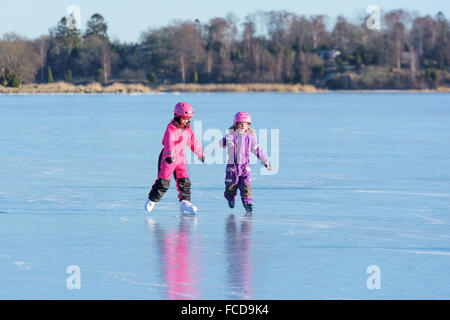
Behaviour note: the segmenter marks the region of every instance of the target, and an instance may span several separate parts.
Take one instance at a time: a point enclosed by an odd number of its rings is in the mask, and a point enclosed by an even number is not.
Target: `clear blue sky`
[[[365,16],[365,9],[370,5],[377,5],[384,11],[401,8],[411,11],[416,11],[422,15],[435,15],[438,11],[442,11],[446,17],[450,18],[450,0],[442,0],[340,0],[230,0],[126,0],[120,1],[112,0],[0,0],[0,36],[7,32],[14,31],[29,38],[34,38],[48,33],[48,29],[56,24],[60,18],[66,15],[66,8],[70,5],[78,5],[81,9],[81,22],[83,31],[87,20],[92,14],[97,12],[103,15],[109,24],[109,34],[112,39],[129,42],[137,42],[141,33],[151,27],[156,27],[166,25],[175,19],[188,20],[198,19],[203,23],[214,17],[225,17],[227,13],[233,13],[242,20],[249,13],[253,13],[259,10],[287,10],[301,15],[324,14],[330,18],[330,23],[334,23],[334,19],[340,14],[352,20]]]

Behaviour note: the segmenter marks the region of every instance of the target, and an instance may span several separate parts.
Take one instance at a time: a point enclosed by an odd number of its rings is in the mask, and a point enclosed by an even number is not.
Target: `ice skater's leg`
[[[224,197],[229,201],[235,201],[235,200],[237,193],[238,185],[236,184],[228,184],[226,183],[225,191],[224,193]]]
[[[191,198],[191,182],[188,175],[186,163],[181,163],[177,165],[177,166],[174,172],[174,178],[175,178],[178,191],[178,195],[180,206],[180,212],[183,214],[188,214],[195,215],[197,211],[197,207],[196,207],[190,202]]]
[[[248,176],[241,176],[239,180],[239,184],[238,184],[240,192],[242,202],[244,205],[248,203],[253,203],[252,192],[252,188],[250,180],[250,176],[246,175]]]
[[[191,200],[191,181],[190,181],[187,169],[186,163],[180,163],[182,164],[178,164],[174,172],[174,177],[176,182],[178,193],[178,195],[179,201],[185,200],[190,202]]]
[[[162,150],[158,160],[158,177],[152,187],[149,193],[148,197],[150,201],[157,202],[161,200],[162,196],[166,193],[169,188],[170,184],[170,178],[173,171],[173,167],[165,162],[162,161]]]
[[[235,200],[237,192],[237,188],[238,188],[237,184],[233,184],[226,186],[225,190],[224,195],[228,202],[228,204],[230,208],[234,208],[235,206]]]
[[[159,202],[164,194],[166,193],[169,188],[170,184],[170,180],[159,178],[158,178],[153,185],[148,197],[150,201],[157,202]]]
[[[224,196],[227,200],[229,204],[230,207],[234,207],[234,202],[236,197],[238,186],[238,180],[235,167],[232,165],[228,165],[226,169],[225,186]]]
[[[244,177],[240,177],[238,187],[239,185],[239,187],[242,203],[244,207],[247,211],[252,211],[253,207],[252,188],[250,181],[250,177],[248,176],[242,176]]]

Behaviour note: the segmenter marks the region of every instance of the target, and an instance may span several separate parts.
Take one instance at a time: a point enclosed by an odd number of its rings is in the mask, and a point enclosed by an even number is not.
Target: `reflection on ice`
[[[241,298],[242,299],[250,299],[252,294],[251,283],[252,266],[250,256],[251,235],[252,223],[252,216],[248,215],[240,221],[240,227],[239,231],[234,214],[230,214],[226,220],[225,229],[227,268],[227,274],[232,291],[231,292],[231,299]]]
[[[207,287],[212,284],[203,280],[202,271],[209,266],[202,266],[203,260],[198,252],[203,249],[200,242],[194,242],[191,235],[196,233],[197,217],[180,216],[178,226],[172,231],[165,228],[163,224],[151,218],[146,219],[147,226],[153,236],[154,241],[151,245],[157,248],[154,253],[158,262],[161,282],[165,284],[164,298],[174,300],[201,299],[203,292],[201,288]],[[251,299],[253,292],[251,285],[252,269],[250,250],[251,246],[252,216],[247,215],[238,219],[231,213],[225,220],[224,230],[225,250],[225,278],[227,282],[226,288],[230,299]]]
[[[197,277],[200,265],[191,254],[189,237],[191,228],[196,222],[196,217],[192,217],[180,216],[180,220],[177,231],[171,232],[167,232],[161,225],[150,218],[147,218],[147,224],[151,232],[156,235],[156,242],[158,250],[159,259],[161,270],[161,275],[167,286],[166,293],[167,299],[176,300],[198,299],[199,295]]]

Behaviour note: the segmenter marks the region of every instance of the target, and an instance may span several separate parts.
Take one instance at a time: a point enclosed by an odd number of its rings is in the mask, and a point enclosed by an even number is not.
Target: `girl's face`
[[[180,121],[182,125],[186,125],[189,121],[189,118],[180,117]]]
[[[239,130],[243,132],[244,132],[249,128],[249,124],[246,122],[237,122],[236,125]]]

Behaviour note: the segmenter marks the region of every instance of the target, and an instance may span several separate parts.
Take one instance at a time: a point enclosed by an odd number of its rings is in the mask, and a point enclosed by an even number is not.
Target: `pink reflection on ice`
[[[167,299],[176,300],[183,300],[196,299],[200,296],[196,287],[198,276],[198,266],[191,256],[190,247],[190,229],[192,224],[196,223],[195,217],[185,217],[181,216],[178,230],[168,233],[162,229],[160,225],[156,223],[150,228],[157,237],[158,249],[159,251],[163,277],[167,286],[166,292]]]

